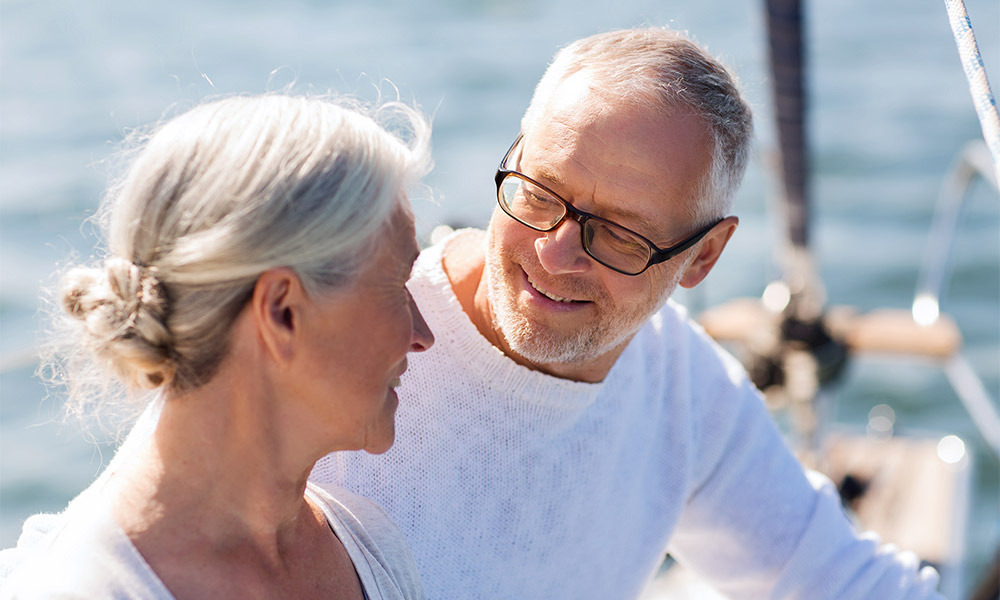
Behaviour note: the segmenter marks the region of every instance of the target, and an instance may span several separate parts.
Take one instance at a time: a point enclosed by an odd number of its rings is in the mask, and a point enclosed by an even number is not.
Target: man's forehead
[[[702,180],[710,165],[708,151],[699,141],[698,128],[682,127],[686,139],[674,141],[671,136],[677,133],[678,124],[665,121],[664,115],[637,115],[621,114],[604,118],[567,118],[561,115],[525,134],[521,149],[523,160],[520,164],[525,173],[551,188],[578,208],[619,223],[643,235],[659,245],[669,245],[680,235],[686,235],[694,207],[689,204],[698,201]]]
[[[545,113],[554,114],[567,110],[576,111],[580,102],[587,102],[595,105],[607,103],[607,95],[595,81],[592,75],[586,70],[580,70],[564,78],[555,85],[545,104]]]

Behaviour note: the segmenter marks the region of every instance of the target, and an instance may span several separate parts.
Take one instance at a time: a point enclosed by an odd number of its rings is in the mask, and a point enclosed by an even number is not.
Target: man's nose
[[[541,266],[548,272],[552,274],[560,274],[580,272],[590,268],[590,259],[586,254],[582,246],[580,224],[568,217],[553,230],[542,233],[535,239],[534,246]]]

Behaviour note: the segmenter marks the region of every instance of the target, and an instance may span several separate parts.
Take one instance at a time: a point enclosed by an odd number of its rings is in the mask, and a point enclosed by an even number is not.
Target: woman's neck
[[[114,510],[118,523],[139,547],[144,537],[161,543],[159,532],[169,532],[173,538],[196,537],[201,542],[226,547],[235,544],[248,544],[272,560],[279,561],[284,547],[295,539],[302,519],[313,515],[303,496],[308,474],[321,452],[307,453],[303,441],[286,430],[265,381],[249,381],[244,377],[230,377],[223,369],[208,383],[189,393],[166,398],[155,433],[111,476],[115,499]]]

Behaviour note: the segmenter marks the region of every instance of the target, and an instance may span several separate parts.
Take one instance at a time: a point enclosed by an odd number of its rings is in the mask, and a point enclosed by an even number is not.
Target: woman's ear
[[[250,303],[252,316],[259,336],[264,345],[275,360],[283,361],[291,357],[295,336],[300,332],[305,296],[301,281],[291,268],[283,267],[267,270],[258,277]]]
[[[726,245],[738,226],[738,218],[730,215],[717,224],[703,239],[697,249],[698,253],[694,259],[687,267],[679,283],[683,288],[692,288],[701,282],[709,273],[717,261]]]

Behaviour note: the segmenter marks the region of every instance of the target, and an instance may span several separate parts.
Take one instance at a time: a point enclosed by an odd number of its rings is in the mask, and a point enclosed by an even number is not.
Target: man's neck
[[[482,336],[512,360],[530,369],[565,379],[594,383],[602,381],[613,366],[627,343],[594,361],[586,364],[550,364],[540,365],[527,360],[511,350],[504,337],[495,327],[488,296],[488,287],[484,277],[485,272],[486,234],[478,232],[462,234],[448,241],[443,253],[442,265],[460,305]]]
[[[444,249],[442,264],[454,292],[463,310],[473,323],[482,336],[495,346],[502,349],[501,336],[494,330],[485,291],[486,287],[483,277],[485,269],[485,236],[478,232],[474,233],[470,232],[457,236],[449,241]]]

